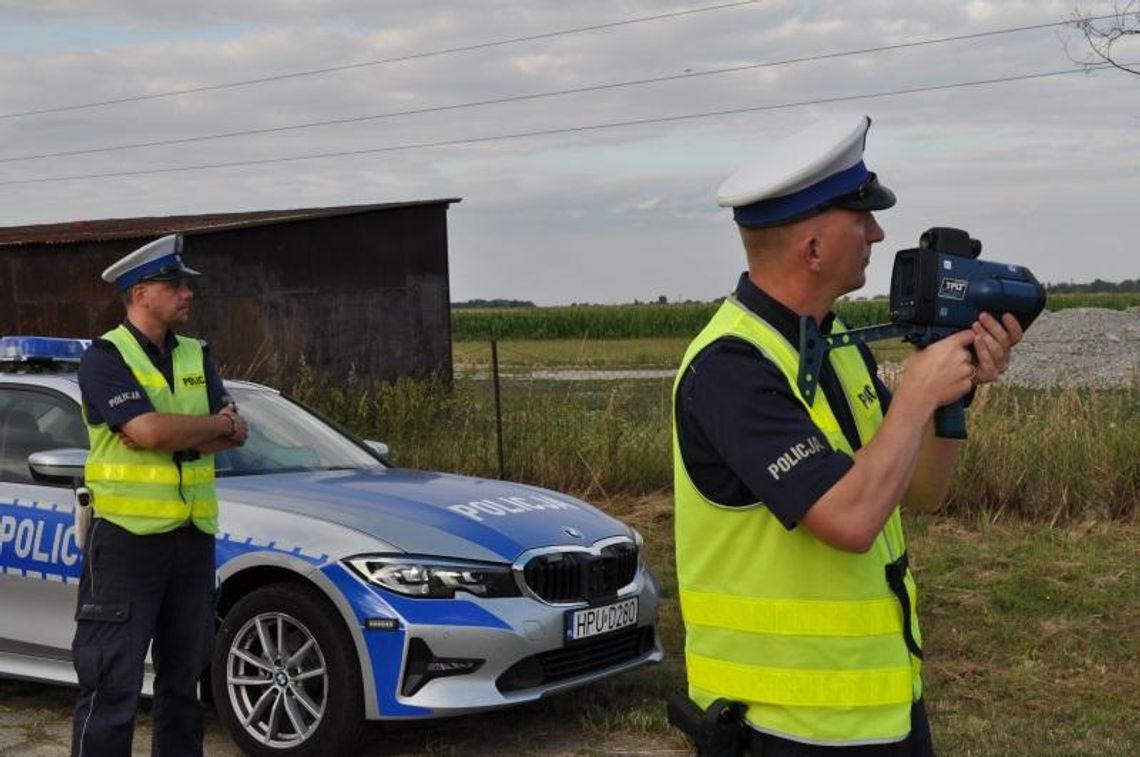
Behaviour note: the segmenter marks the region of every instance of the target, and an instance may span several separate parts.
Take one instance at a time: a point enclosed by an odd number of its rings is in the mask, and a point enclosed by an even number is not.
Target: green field
[[[690,337],[644,337],[633,339],[504,340],[497,343],[498,359],[501,373],[518,376],[541,370],[576,370],[581,372],[602,370],[655,371],[674,369],[679,365],[690,341]],[[453,342],[453,360],[456,371],[461,374],[486,373],[491,367],[491,343],[487,341]],[[903,361],[915,348],[899,340],[888,340],[872,343],[871,348],[880,363]]]
[[[626,339],[505,340],[498,343],[497,348],[500,369],[510,373],[548,369],[609,370],[628,370],[674,368],[679,365],[690,340],[685,337],[644,337]],[[488,341],[453,342],[453,361],[458,372],[486,371],[491,363],[491,347]]]
[[[692,337],[702,328],[719,303],[678,304],[601,305],[492,309],[456,309],[452,311],[452,334],[455,341],[577,339],[619,339],[653,337]],[[1081,307],[1123,309],[1140,305],[1140,293],[1048,294],[1046,307],[1051,310]],[[838,315],[852,327],[860,327],[888,321],[887,299],[841,301],[836,308]]]

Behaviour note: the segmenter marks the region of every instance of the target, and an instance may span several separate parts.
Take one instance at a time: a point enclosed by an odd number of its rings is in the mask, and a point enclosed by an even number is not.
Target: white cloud
[[[965,4],[965,11],[968,17],[975,21],[988,21],[994,18],[997,14],[997,9],[993,3],[985,0],[973,0]]]

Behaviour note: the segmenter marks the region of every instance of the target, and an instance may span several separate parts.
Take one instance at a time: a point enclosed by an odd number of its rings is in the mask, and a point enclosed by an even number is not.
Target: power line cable
[[[1112,67],[1108,62],[1074,69],[1035,73],[859,94],[704,112],[638,119],[477,137],[463,138],[382,147],[291,156],[123,171],[0,181],[1,186],[80,180],[112,178],[260,165],[340,157],[356,156],[439,147],[456,146],[571,133],[577,133],[632,126],[656,124],[807,106],[904,95],[1038,79],[1092,71]]]
[[[136,149],[286,132],[322,127],[457,110],[475,107],[502,104],[652,84],[810,62],[989,37],[1065,25],[1072,22],[1059,21],[923,40],[805,56],[707,70],[639,79],[597,84],[565,89],[426,107],[383,113],[203,135],[53,152],[0,158],[0,163],[7,163],[112,152]]]
[[[10,119],[115,105],[190,94],[235,88],[343,71],[422,59],[577,34],[726,9],[755,4],[762,0],[737,0],[737,1],[616,21],[454,47],[427,51],[388,58],[305,70],[223,83],[219,83],[149,94],[1,114],[0,119]]]

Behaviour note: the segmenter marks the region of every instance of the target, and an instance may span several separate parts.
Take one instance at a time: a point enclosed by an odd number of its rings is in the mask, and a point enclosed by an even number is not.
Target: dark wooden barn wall
[[[191,321],[182,331],[209,340],[216,359],[234,374],[266,378],[268,369],[304,360],[323,373],[342,377],[353,369],[364,378],[451,376],[446,204],[428,204],[225,230],[187,232],[184,253],[185,263],[201,272]],[[145,241],[118,240],[110,242],[37,245],[0,249],[0,333],[91,337],[120,322],[123,312],[114,288],[99,278],[104,267]]]

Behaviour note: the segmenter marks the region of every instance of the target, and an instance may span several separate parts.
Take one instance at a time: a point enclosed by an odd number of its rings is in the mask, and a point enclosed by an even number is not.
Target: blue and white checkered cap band
[[[769,198],[734,208],[734,219],[739,225],[756,227],[783,223],[809,214],[834,199],[858,190],[868,181],[869,173],[864,163],[861,161],[849,168],[829,176],[797,192],[779,197]]]

